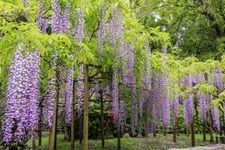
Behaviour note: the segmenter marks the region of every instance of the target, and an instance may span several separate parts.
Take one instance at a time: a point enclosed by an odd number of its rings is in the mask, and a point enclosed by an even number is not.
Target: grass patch
[[[165,150],[169,148],[184,148],[191,147],[191,136],[187,137],[186,135],[182,134],[180,134],[177,138],[177,143],[173,143],[172,138],[172,134],[168,134],[165,136],[161,135],[163,134],[158,134],[155,138],[152,136],[147,137],[149,138],[122,138],[121,141],[121,149],[124,150],[135,150],[139,149],[141,150],[150,149],[154,150],[155,149]],[[105,148],[103,149],[101,147],[101,140],[89,140],[89,146],[91,150],[115,150],[117,149],[117,139],[115,138],[105,139]],[[64,139],[64,135],[60,133],[57,137],[57,149],[62,150],[70,150],[70,142]],[[196,137],[196,146],[202,146],[211,144],[207,141],[203,142],[201,134],[196,134],[195,139]],[[48,147],[48,136],[43,136],[42,141],[42,146],[36,148],[39,150],[46,150]],[[75,148],[76,150],[80,150],[81,148],[79,141],[75,141]],[[206,139],[209,140],[209,134]]]

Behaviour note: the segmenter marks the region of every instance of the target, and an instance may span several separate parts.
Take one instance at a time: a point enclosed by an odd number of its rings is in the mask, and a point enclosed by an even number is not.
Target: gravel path
[[[215,145],[203,146],[189,148],[185,148],[177,149],[179,148],[169,149],[170,150],[225,150],[225,144],[213,144]]]

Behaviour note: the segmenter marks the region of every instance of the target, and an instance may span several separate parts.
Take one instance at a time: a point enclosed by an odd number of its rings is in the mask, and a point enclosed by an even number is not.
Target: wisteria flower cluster
[[[39,68],[40,58],[40,54],[38,51],[32,52],[28,52],[23,55],[22,52],[22,44],[19,44],[15,53],[15,56],[10,65],[8,84],[7,93],[7,100],[5,110],[4,120],[3,127],[3,140],[7,146],[9,144],[12,142],[23,142],[27,137],[35,138],[35,131],[37,127],[38,123],[39,109],[38,110],[39,104],[39,89],[40,85],[39,80],[39,74],[40,70]]]

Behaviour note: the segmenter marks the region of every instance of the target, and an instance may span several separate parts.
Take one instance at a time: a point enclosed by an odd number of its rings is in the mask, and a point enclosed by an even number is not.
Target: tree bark
[[[104,108],[103,103],[103,93],[102,88],[100,92],[99,91],[100,95],[101,107],[101,141],[102,143],[101,142],[102,146],[103,149],[105,144],[103,143],[105,143],[104,140],[104,127],[103,122],[104,118],[103,113]]]
[[[206,141],[206,123],[207,122],[203,121],[203,141]]]
[[[156,126],[157,125],[153,124],[153,129],[152,127],[153,131],[153,137],[156,137]]]
[[[82,132],[83,128],[82,119],[82,115],[80,115],[79,118],[79,140],[81,145],[82,143],[82,139],[83,137]]]
[[[178,116],[176,123],[177,135],[178,137],[179,135],[179,118]]]
[[[177,142],[176,137],[177,133],[176,135],[176,126],[177,124],[176,121],[173,127],[173,142],[176,143]]]
[[[224,112],[225,114],[224,110],[225,111],[224,109],[223,113],[223,131],[225,136],[225,117],[224,116],[225,116]]]
[[[38,141],[39,144],[37,145],[41,146],[42,144],[42,114],[43,110],[42,101],[44,99],[41,99],[40,106],[40,111],[39,118],[38,131],[39,143]]]
[[[191,124],[191,135],[192,147],[195,147],[195,137],[194,124],[194,119]]]
[[[49,148],[47,149],[52,150],[56,150],[57,136],[57,121],[58,107],[59,91],[59,72],[58,67],[57,65],[56,72],[56,98],[54,102],[54,109],[53,120],[53,124],[51,128],[50,127],[49,144]]]
[[[118,119],[119,119],[118,123],[118,127],[117,138],[117,150],[121,150],[121,130],[120,123],[119,123],[121,118],[120,115],[121,117],[120,112],[120,98],[119,96],[118,103],[118,108],[119,112],[118,117],[119,115]]]
[[[73,82],[73,96],[72,107],[71,122],[71,150],[74,150],[75,146],[74,145],[75,131],[75,121],[74,123],[75,119],[74,121],[75,117],[75,113],[74,110],[75,112],[74,108],[75,102],[76,89],[75,82]]]
[[[213,143],[214,142],[213,133],[213,128],[212,130],[213,122],[211,112],[212,111],[209,111],[209,115],[210,129],[210,142]]]
[[[84,65],[84,101],[83,108],[84,106],[83,119],[83,141],[82,145],[83,143],[82,149],[84,150],[88,150],[88,110],[89,98],[89,94],[88,79],[88,66],[86,65]]]

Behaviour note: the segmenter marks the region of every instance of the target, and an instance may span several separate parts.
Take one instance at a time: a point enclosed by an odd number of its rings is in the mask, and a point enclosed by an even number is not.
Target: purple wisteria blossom
[[[82,113],[83,101],[84,88],[83,75],[83,67],[84,66],[80,65],[78,67],[78,75],[77,80],[78,80],[76,88],[77,95],[78,101],[78,107],[77,109],[79,117]]]
[[[78,24],[74,30],[74,35],[76,38],[77,42],[79,42],[79,43],[83,40],[84,36],[84,15],[83,11],[78,11],[78,16],[79,16],[78,20]]]
[[[222,70],[221,68],[215,68],[214,70],[213,68],[214,76],[214,80],[217,87],[220,92],[222,92],[224,89],[223,81]]]
[[[38,3],[38,15],[36,21],[36,23],[39,28],[41,32],[42,33],[46,33],[46,31],[48,27],[48,21],[49,20],[45,19],[44,13],[43,15],[44,11],[44,6],[43,2],[39,0]]]
[[[22,53],[22,44],[19,44],[15,53],[15,56],[10,65],[8,84],[7,93],[7,100],[6,104],[5,111],[3,126],[3,140],[6,145],[8,145],[12,142],[23,142],[27,137],[34,139],[35,137],[35,131],[37,127],[38,123],[38,119],[39,111],[38,107],[39,105],[39,72],[40,54],[38,51],[32,52],[27,52],[24,56]]]
[[[151,56],[151,48],[149,47],[149,43],[150,42],[146,41],[146,51],[147,55],[146,60],[146,75],[144,79],[144,83],[147,87],[147,88],[150,92],[151,89],[152,80],[151,82],[152,79],[151,78],[152,71],[150,62]]]
[[[45,107],[43,109],[43,113],[47,118],[48,126],[51,127],[52,127],[53,123],[54,106],[54,102],[56,98],[56,91],[57,93],[56,88],[56,65],[58,58],[55,54],[54,56],[53,61],[53,69],[54,71],[52,77],[51,77],[49,82],[48,85],[48,90],[45,96],[44,97],[44,102],[43,102]]]
[[[170,105],[172,112],[172,116],[173,126],[175,126],[177,121],[179,110],[179,96],[178,92],[176,92],[175,97],[173,100],[170,100]]]
[[[186,126],[187,126],[191,123],[192,123],[194,115],[194,98],[192,94],[193,93],[189,93],[186,98],[186,99],[183,100],[183,104],[184,108],[183,110],[184,114],[184,121]],[[190,90],[192,86],[192,75],[188,75],[187,78],[186,80],[185,78],[186,82],[185,80],[187,88]]]
[[[53,10],[51,24],[52,32],[57,34],[58,33],[62,32],[67,33],[69,28],[69,24],[70,8],[70,4],[67,0],[66,5],[64,10],[62,10],[60,5],[58,1],[54,0],[52,2],[52,6]]]
[[[168,78],[166,76],[167,72],[166,71],[166,46],[163,46],[162,49],[162,69],[163,75],[162,75],[160,83],[161,87],[162,91],[161,89],[162,101],[162,119],[163,123],[166,128],[169,128],[170,122],[170,107],[168,97],[167,87],[168,85]]]
[[[65,121],[67,125],[70,125],[71,123],[71,116],[73,109],[72,111],[73,99],[73,87],[74,69],[75,68],[71,67],[68,70],[67,76],[66,87],[66,100],[65,104],[66,108],[66,112]]]
[[[198,102],[200,109],[200,116],[202,120],[202,122],[205,122],[207,118],[207,94],[203,93],[198,93]]]
[[[216,128],[219,133],[220,131],[220,123],[219,116],[220,118],[219,113],[218,107],[214,107],[212,110],[212,115],[213,123]]]
[[[105,19],[106,15],[106,8],[105,3],[103,3],[101,9],[101,19],[99,24],[99,28],[97,32],[97,42],[98,48],[100,52],[101,54],[103,50],[103,45],[105,36],[106,32],[105,34],[106,18]]]
[[[112,79],[112,110],[113,120],[115,124],[118,122],[119,104],[118,105],[119,96],[119,92],[118,81],[117,77],[118,79],[118,72],[116,68],[115,67],[113,72]]]

